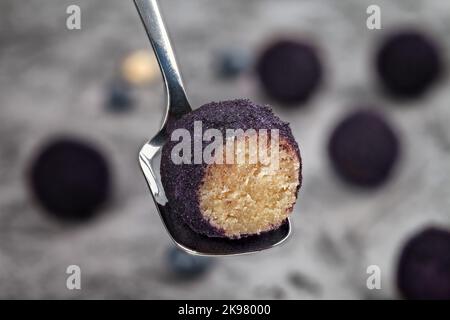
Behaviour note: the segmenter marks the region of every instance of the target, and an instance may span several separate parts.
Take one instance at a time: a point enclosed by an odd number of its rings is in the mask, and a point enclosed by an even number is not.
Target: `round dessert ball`
[[[402,98],[417,97],[426,92],[439,77],[443,70],[443,64],[441,54],[438,48],[435,44],[432,39],[417,31],[410,30],[406,31],[398,32],[387,37],[381,46],[376,57],[376,65],[379,77],[386,90],[392,94]]]
[[[422,300],[426,299],[441,300],[450,300],[450,231],[437,228],[427,228],[410,239],[403,248],[398,264],[397,271],[397,285],[404,298],[414,300]]]
[[[84,220],[92,217],[105,202],[110,194],[111,185],[110,171],[105,157],[95,148],[88,143],[72,138],[61,138],[47,144],[41,148],[30,169],[30,187],[39,203],[52,215],[62,220],[73,221]]]
[[[173,122],[170,128],[170,141],[164,145],[162,152],[161,167],[161,176],[169,208],[185,222],[193,231],[206,236],[234,239],[266,232],[280,227],[286,220],[293,209],[301,182],[301,163],[300,152],[288,125],[273,114],[270,108],[256,104],[248,100],[237,100],[209,103]],[[207,132],[215,134],[206,139]],[[188,147],[182,149],[183,144]],[[178,157],[182,155],[182,162]]]
[[[315,48],[308,44],[299,41],[289,40],[279,40],[268,47],[263,51],[258,60],[256,66],[256,71],[263,89],[273,99],[287,105],[307,102],[308,99],[318,87],[322,78],[322,67],[321,62]]]
[[[328,154],[333,167],[340,177],[352,184],[363,187],[377,187],[387,180],[396,162],[399,155],[399,142],[395,133],[384,117],[374,111],[366,109],[355,112],[349,115],[337,125],[332,133],[328,145]]]

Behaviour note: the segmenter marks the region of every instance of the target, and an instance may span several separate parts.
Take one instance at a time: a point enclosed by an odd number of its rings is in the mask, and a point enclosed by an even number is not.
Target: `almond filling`
[[[299,182],[300,163],[297,154],[287,141],[280,139],[279,148],[279,165],[275,167],[260,161],[254,163],[250,161],[250,148],[233,148],[236,159],[244,153],[245,157],[245,163],[225,164],[212,164],[207,167],[201,188],[199,190],[200,209],[204,217],[213,226],[224,231],[226,236],[232,238],[238,238],[243,235],[258,234],[262,232],[271,230],[281,225],[291,212],[296,200],[296,193]],[[225,148],[216,154],[223,156]],[[269,146],[269,156],[272,151]]]

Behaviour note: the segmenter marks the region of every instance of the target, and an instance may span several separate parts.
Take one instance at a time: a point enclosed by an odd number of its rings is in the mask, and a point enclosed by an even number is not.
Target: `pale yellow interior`
[[[288,216],[292,211],[296,198],[296,192],[299,182],[300,161],[291,146],[284,140],[280,138],[279,159],[279,165],[277,169],[272,166],[261,163],[251,164],[247,161],[243,164],[214,164],[208,166],[202,185],[199,191],[200,208],[204,216],[214,226],[224,231],[226,236],[233,238],[238,238],[243,235],[258,234],[278,227]],[[247,160],[249,152],[248,148],[241,149],[235,148],[236,157],[241,152],[245,152]]]

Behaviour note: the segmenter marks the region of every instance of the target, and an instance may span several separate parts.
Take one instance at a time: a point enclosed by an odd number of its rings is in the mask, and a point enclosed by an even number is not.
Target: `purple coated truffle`
[[[397,285],[404,298],[414,300],[450,300],[450,231],[437,228],[427,228],[410,239],[405,245],[402,250],[398,264],[397,271]]]
[[[256,66],[256,71],[263,89],[273,99],[287,105],[291,105],[306,102],[318,87],[322,78],[322,65],[317,52],[315,48],[309,44],[303,42],[292,40],[279,40],[268,47],[263,51],[258,60]]]
[[[51,142],[41,148],[30,169],[30,187],[35,197],[46,210],[56,218],[67,221],[81,221],[90,218],[98,211],[99,207],[105,203],[109,196],[111,187],[109,166],[105,158],[96,148],[85,142],[71,138],[62,138]]]
[[[432,39],[417,31],[411,30],[406,30],[388,36],[382,44],[376,57],[376,65],[379,77],[386,90],[393,95],[402,98],[412,98],[420,96],[428,90],[436,81],[440,76],[444,68],[440,50]]]
[[[301,176],[301,159],[298,147],[288,125],[273,114],[270,108],[258,105],[248,100],[237,100],[209,103],[186,115],[170,125],[169,134],[176,129],[187,129],[194,137],[194,122],[202,121],[203,132],[208,129],[218,129],[225,137],[226,129],[258,130],[263,129],[278,129],[280,140],[280,162],[280,171],[274,172],[274,178],[278,177],[277,183],[286,183],[286,185],[277,187],[276,183],[269,184],[270,172],[258,181],[258,172],[265,170],[257,165],[240,166],[228,164],[194,164],[194,153],[190,154],[191,163],[174,164],[171,157],[172,150],[180,141],[170,141],[163,147],[161,163],[161,177],[170,210],[180,217],[195,232],[211,237],[222,237],[234,239],[275,229],[283,223],[292,210],[300,186]],[[277,203],[265,203],[278,192],[282,193],[278,197],[280,204],[286,198],[287,206],[276,212],[272,212]],[[268,189],[258,190],[259,183],[269,185]],[[202,141],[202,151],[210,143]],[[267,221],[273,221],[268,226]],[[194,138],[191,143],[193,149]]]
[[[331,163],[338,175],[351,184],[369,188],[376,187],[385,182],[389,176],[396,162],[399,155],[399,142],[395,133],[384,117],[376,112],[368,109],[362,109],[351,114],[338,124],[332,133],[328,145],[328,152]]]

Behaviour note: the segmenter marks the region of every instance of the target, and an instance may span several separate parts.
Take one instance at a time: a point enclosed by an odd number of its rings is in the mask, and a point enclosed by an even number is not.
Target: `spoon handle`
[[[167,96],[167,108],[165,118],[163,123],[165,124],[168,117],[173,117],[178,118],[192,110],[188,101],[181,76],[169,38],[156,0],[134,0],[137,9],[158,61],[165,84]]]

